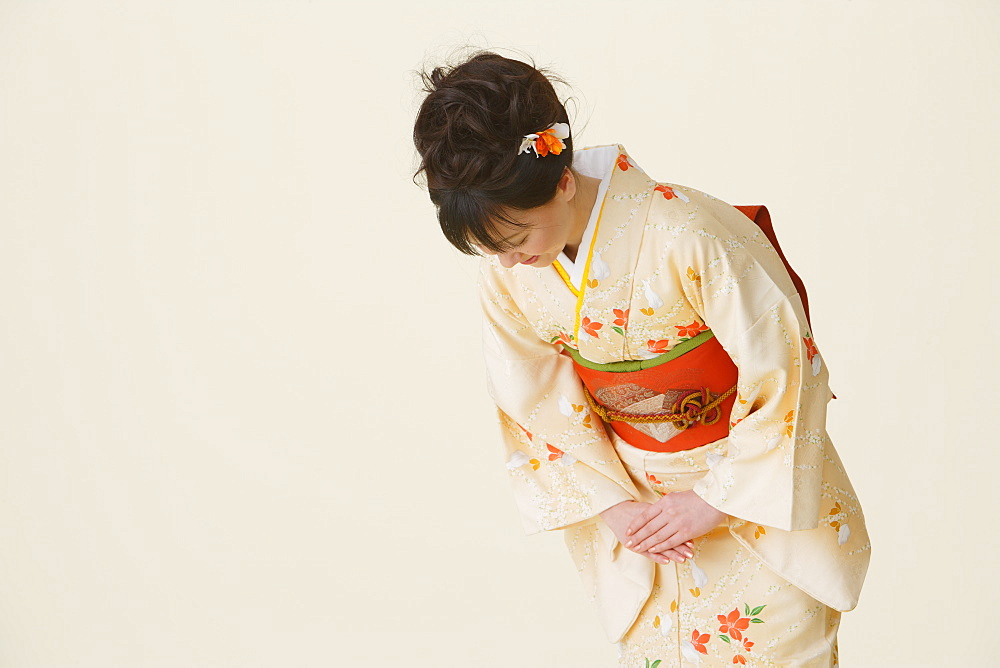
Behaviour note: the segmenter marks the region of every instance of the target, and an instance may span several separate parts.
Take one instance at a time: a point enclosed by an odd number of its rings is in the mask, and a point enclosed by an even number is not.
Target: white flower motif
[[[687,196],[680,190],[675,187],[672,189],[676,197],[682,201],[686,203],[690,203],[690,198]]]
[[[651,288],[648,278],[643,281],[645,295],[650,308],[659,308],[663,306],[663,302],[660,296]]]
[[[690,559],[689,562],[694,580],[695,586],[698,588],[704,587],[708,583],[707,573],[697,565],[694,559]]]
[[[682,643],[680,648],[683,655],[686,660],[700,665],[701,657],[690,641],[686,641]]]
[[[520,450],[515,450],[510,456],[506,464],[506,469],[513,470],[530,462],[530,458],[527,454]]]
[[[838,530],[838,545],[844,545],[848,540],[850,536],[850,530],[847,524],[843,522],[840,526]]]
[[[673,621],[671,616],[665,615],[660,615],[660,626],[659,630],[662,635],[669,640],[670,638],[673,625]]]
[[[812,371],[812,375],[814,376],[818,375],[821,369],[822,364],[820,354],[816,353],[813,358],[811,365]]]
[[[713,452],[706,455],[706,461],[707,465],[710,470],[714,469],[717,464],[724,459],[724,455],[717,453]]]
[[[609,277],[611,273],[608,264],[600,257],[600,253],[595,251],[592,257],[590,269],[590,278],[597,280],[603,280]]]
[[[770,451],[776,448],[781,442],[782,438],[780,434],[778,434],[769,439],[767,443],[767,451]]]
[[[560,395],[558,402],[558,406],[559,410],[564,416],[568,417],[572,416],[573,412],[573,408],[571,403],[565,395]]]
[[[570,466],[578,461],[576,457],[568,453],[564,453],[559,460],[560,464],[566,466]]]

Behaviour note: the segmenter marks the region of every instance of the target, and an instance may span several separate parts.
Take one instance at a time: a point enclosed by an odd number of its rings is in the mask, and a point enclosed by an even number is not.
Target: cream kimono
[[[809,657],[835,653],[837,613],[855,607],[868,564],[870,547],[860,504],[825,429],[826,406],[831,397],[826,366],[809,329],[799,297],[782,262],[763,232],[738,209],[694,189],[652,181],[618,145],[576,150],[573,167],[603,180],[597,203],[575,263],[564,257],[550,268],[501,267],[494,256],[482,261],[481,291],[485,320],[484,347],[491,393],[498,407],[515,498],[527,532],[564,528],[566,540],[611,641],[622,641],[624,665],[663,660],[664,666],[713,659],[720,665],[830,665]],[[576,348],[585,359],[598,363],[650,359],[710,328],[740,371],[728,438],[680,453],[652,453],[634,448],[610,431],[590,409],[570,357],[560,353],[562,345]],[[729,516],[725,524],[696,542],[695,557],[684,564],[661,566],[622,547],[597,513],[624,500],[654,501],[660,494],[692,488],[702,499]],[[805,618],[815,619],[823,650],[787,653],[791,628],[806,627]]]

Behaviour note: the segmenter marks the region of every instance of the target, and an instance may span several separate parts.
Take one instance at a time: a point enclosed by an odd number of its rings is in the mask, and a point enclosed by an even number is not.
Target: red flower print
[[[814,360],[813,359],[818,352],[818,350],[813,341],[811,337],[802,337],[806,347],[807,356],[810,363]]]
[[[667,347],[670,340],[648,340],[646,345],[648,352],[660,354],[667,352],[668,348]]]
[[[751,649],[754,644],[754,643],[747,638],[743,638],[743,649],[748,652],[752,650]]]
[[[740,655],[734,655],[733,660],[733,664],[746,665],[746,659],[744,656]]]
[[[679,331],[677,336],[684,337],[694,337],[700,333],[708,330],[708,327],[698,321],[694,321],[689,325],[679,326],[675,326]]]
[[[615,317],[613,324],[621,327],[627,327],[630,309],[623,310],[619,309],[612,309]]]
[[[658,485],[663,483],[657,479],[653,474],[647,472],[646,476],[648,481],[653,484],[657,484]]]
[[[630,166],[628,161],[628,157],[624,154],[619,154],[617,161],[617,166],[624,171],[628,170]]]
[[[704,643],[707,643],[710,639],[710,634],[700,634],[696,628],[692,633],[692,637],[691,642],[695,650],[703,654],[707,655],[707,650]]]
[[[555,447],[550,444],[545,444],[550,453],[548,457],[549,461],[554,461],[562,458],[565,453],[561,450]]]
[[[748,617],[741,617],[738,607],[732,611],[728,616],[721,615],[717,615],[717,618],[720,623],[719,631],[722,633],[728,633],[734,640],[742,640],[742,631],[746,630],[749,626],[750,620]]]
[[[587,333],[596,338],[599,337],[598,331],[603,327],[603,323],[592,321],[589,317],[584,317],[581,322],[581,326]]]
[[[663,185],[659,185],[654,188],[654,191],[658,192],[662,192],[665,199],[672,199],[676,196],[674,192],[670,187]]]

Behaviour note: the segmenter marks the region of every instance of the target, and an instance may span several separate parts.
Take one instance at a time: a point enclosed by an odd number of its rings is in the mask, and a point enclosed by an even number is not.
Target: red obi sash
[[[568,348],[563,351],[573,358],[575,368],[585,387],[591,407],[620,437],[637,448],[660,452],[675,452],[694,448],[727,437],[729,430],[730,415],[736,399],[737,368],[710,330],[677,345],[669,352],[649,360],[596,364],[581,357],[578,351]]]

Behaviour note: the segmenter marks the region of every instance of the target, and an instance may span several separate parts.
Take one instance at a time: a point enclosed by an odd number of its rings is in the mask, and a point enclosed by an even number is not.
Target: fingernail
[[[633,543],[634,542],[630,540],[625,543],[626,548],[627,547],[631,547]]]

